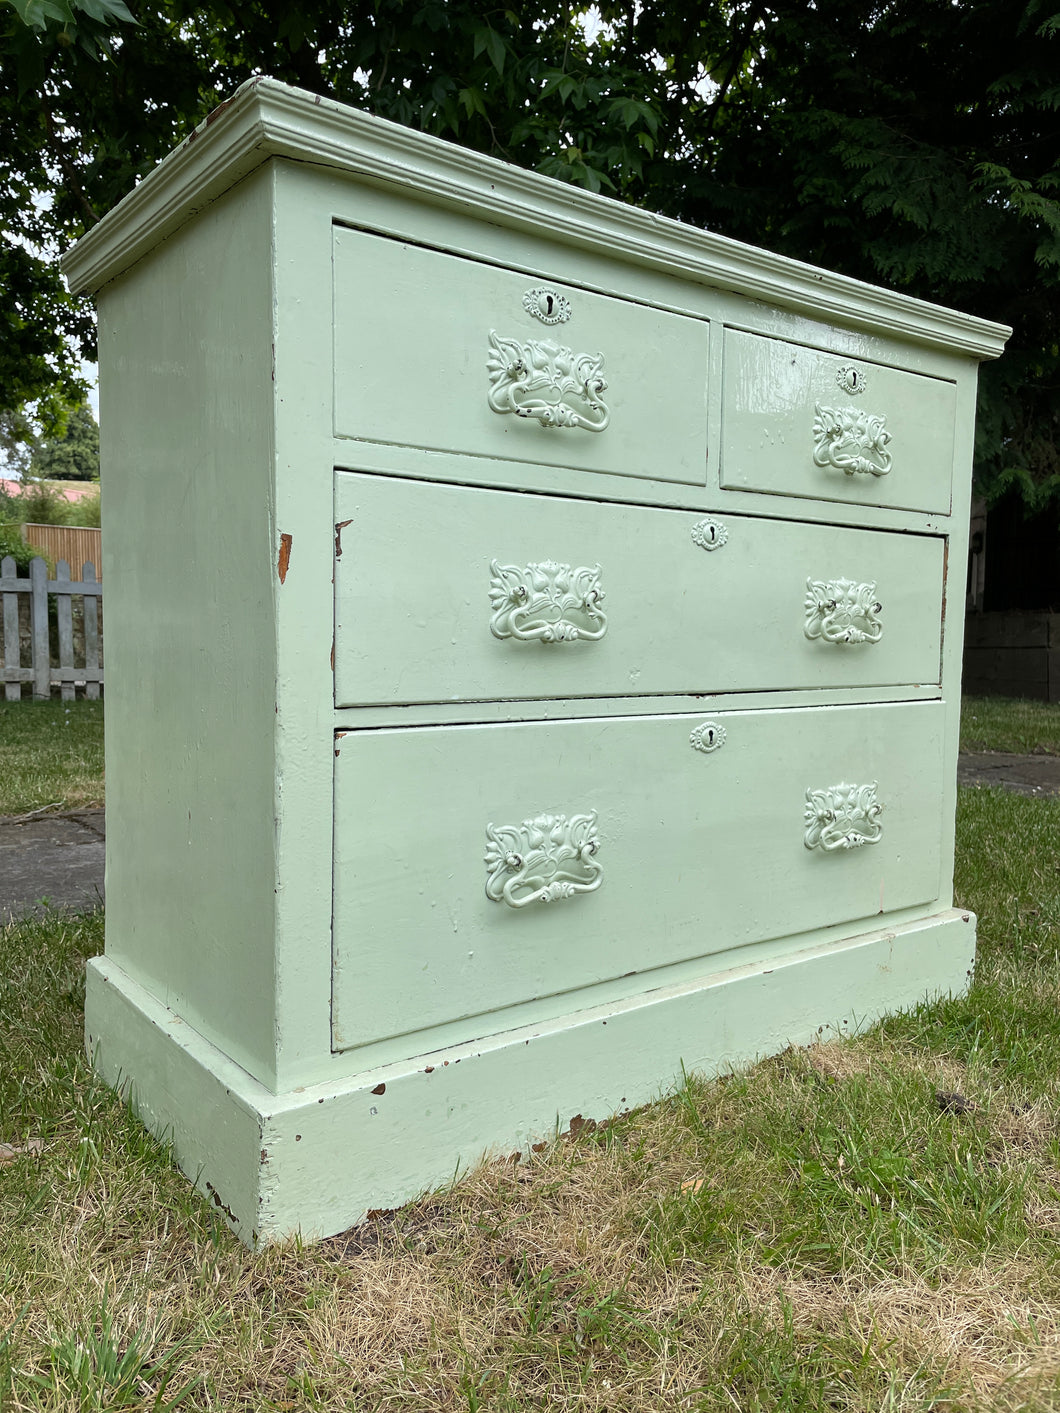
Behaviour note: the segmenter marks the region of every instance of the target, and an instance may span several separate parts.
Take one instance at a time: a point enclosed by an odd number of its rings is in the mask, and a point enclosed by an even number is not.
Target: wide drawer
[[[333,1041],[341,1049],[465,1018],[467,1038],[490,1032],[489,1012],[660,967],[934,900],[939,891],[943,708],[941,702],[537,723],[352,731],[335,738]]]
[[[724,336],[723,415],[721,442],[721,487],[945,514],[950,513],[956,385],[947,381],[728,328]]]
[[[340,472],[336,474],[335,687],[337,706],[485,700],[923,684],[939,682],[944,543],[941,538],[735,516],[706,517],[697,513],[470,488]]]
[[[706,410],[708,323],[374,235],[336,227],[334,248],[335,312],[335,429],[337,436],[702,486],[706,478]],[[565,322],[546,323],[527,310],[527,302],[550,319],[570,310]]]

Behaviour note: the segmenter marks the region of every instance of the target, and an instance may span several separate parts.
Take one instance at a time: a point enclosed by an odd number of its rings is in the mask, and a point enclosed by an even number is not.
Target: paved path
[[[40,816],[0,817],[0,923],[38,909],[44,899],[54,906],[85,908],[102,901],[104,873],[104,810],[99,809]]]
[[[1060,756],[1039,754],[1025,755],[989,752],[960,755],[958,763],[958,782],[967,785],[996,785],[1023,794],[1040,797],[1060,797]]]
[[[89,907],[104,899],[104,811],[99,809],[40,816],[0,817],[0,923],[38,909],[45,898],[52,906]],[[1027,795],[1060,799],[1060,756],[980,753],[960,755],[957,774],[961,784],[999,786]]]

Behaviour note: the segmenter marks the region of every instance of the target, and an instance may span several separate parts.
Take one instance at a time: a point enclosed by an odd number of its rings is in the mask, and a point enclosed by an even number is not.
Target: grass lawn
[[[678,1092],[609,1125],[584,1127],[518,1162],[500,1161],[393,1215],[308,1249],[294,1242],[253,1257],[238,1244],[114,1097],[94,1080],[80,1052],[83,959],[102,947],[101,914],[16,923],[0,933],[0,1308],[0,1407],[6,1411],[127,1409],[492,1411],[555,1410],[825,1413],[1060,1409],[1060,802],[977,788],[959,792],[957,897],[980,914],[980,956],[971,992],[890,1019],[860,1037],[787,1052],[736,1076],[688,1080]]]
[[[1060,755],[1060,704],[1049,704],[1037,701],[984,697],[977,698],[967,697],[962,701],[961,750],[970,752],[997,751],[1021,754],[1043,753]]]
[[[70,810],[104,804],[103,759],[103,701],[78,700],[73,702],[0,702],[0,815],[16,815],[50,807]]]

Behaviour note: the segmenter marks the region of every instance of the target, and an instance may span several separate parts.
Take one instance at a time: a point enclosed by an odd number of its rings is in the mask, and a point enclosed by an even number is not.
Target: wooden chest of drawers
[[[86,1013],[90,1052],[251,1244],[295,1231],[324,1235],[407,1198],[492,1149],[522,1146],[577,1114],[600,1116],[648,1100],[687,1067],[716,1071],[965,983],[974,958],[974,919],[950,907],[961,635],[976,361],[999,354],[1006,331],[594,198],[263,80],[248,85],[67,257],[70,284],[99,294],[108,599],[108,953],[90,967]]]

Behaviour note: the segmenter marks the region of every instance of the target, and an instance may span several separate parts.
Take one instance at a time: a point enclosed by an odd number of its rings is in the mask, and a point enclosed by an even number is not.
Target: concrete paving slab
[[[1028,796],[1060,798],[1060,756],[1037,754],[1024,755],[1005,753],[984,752],[961,754],[958,763],[958,783],[966,785],[982,785],[999,786]]]
[[[88,908],[103,901],[104,890],[105,821],[102,809],[36,816],[0,817],[0,923],[41,910],[44,900],[55,907]]]

